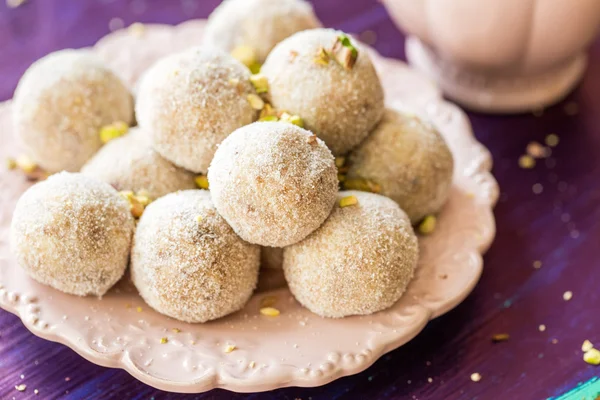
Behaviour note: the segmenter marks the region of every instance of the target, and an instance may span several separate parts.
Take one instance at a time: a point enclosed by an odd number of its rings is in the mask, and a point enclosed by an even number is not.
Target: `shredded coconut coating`
[[[85,164],[80,172],[111,184],[116,190],[147,191],[152,199],[158,198],[174,191],[197,188],[194,181],[195,175],[181,168],[177,167],[165,159],[152,149],[152,144],[149,133],[138,128],[134,128],[124,136],[111,141],[98,151],[96,155]]]
[[[400,298],[413,276],[417,263],[419,250],[416,236],[407,216],[394,201],[376,194],[354,191],[341,191],[338,196],[338,203],[325,223],[303,241],[284,249],[284,273],[290,289],[297,300],[311,311],[321,316],[337,318],[352,315],[366,315],[388,308]],[[339,199],[352,195],[358,199],[358,204],[346,207],[339,207]]]
[[[321,24],[315,15],[311,4],[303,0],[225,0],[217,7],[209,17],[205,30],[204,42],[208,45],[212,45],[229,52],[239,46],[248,46],[255,50],[258,63],[262,63],[274,46],[286,38],[297,32],[320,27]]]
[[[276,269],[281,269],[283,265],[283,249],[274,247],[261,247],[261,268]]]
[[[38,165],[48,172],[69,171],[78,171],[81,167],[102,145],[99,135],[100,129],[104,126],[119,121],[129,124],[133,121],[133,99],[127,88],[116,75],[112,72],[90,50],[75,50],[69,49],[52,53],[33,63],[20,80],[13,99],[13,120],[15,132],[24,145],[27,153]]]
[[[258,280],[260,248],[245,242],[238,237],[213,206],[207,190],[189,190],[169,194],[152,203],[147,207],[138,224],[134,239],[131,263],[131,274],[133,282],[144,300],[158,312],[185,322],[204,322],[225,316],[242,308],[251,296]]]
[[[180,53],[168,56],[160,60],[145,73],[141,81],[137,98],[136,113],[139,124],[143,129],[151,133],[155,150],[168,160],[181,167],[197,173],[205,173],[220,142],[236,129],[252,122],[256,115],[247,98],[249,94],[256,94],[249,80],[250,72],[245,66],[226,53],[214,48],[205,48],[195,47]]]
[[[110,185],[82,174],[62,172],[34,185],[25,192],[19,200],[13,215],[10,236],[12,250],[19,265],[35,280],[64,292],[81,296],[90,295],[102,296],[122,277],[128,263],[134,223],[128,204]]]
[[[365,47],[352,38],[352,44],[358,49],[358,57],[354,66],[349,71],[332,59],[325,66],[315,61],[320,48],[329,49],[342,32],[329,29],[314,29],[295,34],[277,45],[270,54],[262,67],[261,71],[269,80],[270,100],[275,107],[298,115],[303,119],[305,127],[324,140],[335,156],[343,155],[361,142],[381,119],[384,111],[384,96],[381,84]]]
[[[311,133],[295,125],[279,122],[257,122],[234,131],[219,147],[208,171],[211,196],[216,208],[240,237],[249,242],[265,246],[282,247],[298,242],[320,226],[332,209],[338,189],[337,171],[333,156],[325,144]]]
[[[438,212],[447,200],[451,188],[453,172],[453,157],[444,139],[431,124],[423,121],[414,115],[394,110],[387,109],[382,121],[366,140],[352,152],[348,159],[349,169],[346,179],[368,179],[378,184],[381,189],[380,194],[387,196],[396,201],[407,214],[414,225],[427,215]]]

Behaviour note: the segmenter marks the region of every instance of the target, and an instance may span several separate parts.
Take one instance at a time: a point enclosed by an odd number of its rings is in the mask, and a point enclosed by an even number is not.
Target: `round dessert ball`
[[[334,155],[343,155],[361,142],[380,120],[384,110],[384,96],[382,86],[365,47],[355,40],[347,37],[342,32],[329,29],[315,29],[297,33],[278,44],[269,55],[261,70],[269,82],[269,95],[273,107],[301,116],[305,127],[323,139]],[[357,50],[354,66],[335,59],[343,60],[350,49],[338,43],[338,39]]]
[[[140,83],[136,107],[136,113],[139,125],[151,134],[154,149],[166,159],[183,168],[198,173],[205,173],[220,142],[236,129],[252,122],[256,115],[256,111],[250,104],[249,95],[256,95],[253,86],[249,81],[250,73],[246,67],[228,54],[217,49],[195,47],[180,53],[168,56],[160,60],[146,72]]]
[[[326,145],[313,134],[295,125],[282,122],[257,122],[237,130],[224,140],[218,149],[208,171],[211,196],[218,211],[244,240],[264,246],[282,247],[298,242],[320,226],[332,209],[338,189],[337,173],[334,158]]]
[[[91,176],[108,183],[118,190],[130,190],[134,192],[146,191],[151,198],[155,199],[176,191],[196,188],[194,174],[172,164],[153,150],[149,133],[138,128],[132,128],[129,133],[119,138],[112,140],[97,152],[84,166],[81,171],[84,174]]]
[[[51,176],[46,180],[35,184],[22,195],[17,204],[13,216],[10,235],[11,247],[18,263],[33,279],[63,292],[82,296],[89,295],[102,296],[122,277],[128,263],[134,224],[128,203],[116,190],[106,183],[78,173],[63,172]]]
[[[248,47],[254,50],[257,63],[262,63],[275,45],[296,32],[316,28],[321,26],[310,4],[303,0],[225,0],[213,11],[208,20],[205,30],[205,43],[210,44],[229,52],[239,47]]]
[[[261,247],[261,267],[271,269],[281,269],[283,264],[283,249],[274,247]]]
[[[326,317],[339,317],[370,314],[390,307],[401,297],[412,277],[417,264],[419,251],[417,239],[407,216],[394,201],[386,197],[371,193],[354,191],[339,192],[338,202],[330,216],[322,226],[301,242],[284,249],[284,272],[291,292],[300,303],[316,314]],[[343,207],[339,205],[348,199],[357,200],[356,204]]]
[[[426,216],[439,211],[448,198],[452,182],[453,170],[453,157],[444,139],[432,125],[409,113],[388,109],[385,113],[383,120],[364,142],[351,153],[348,159],[349,170],[343,186],[348,189],[359,189],[365,182],[369,182],[368,186],[376,187],[379,193],[395,200],[407,214],[414,225]]]
[[[138,224],[134,238],[131,262],[131,274],[133,282],[144,300],[156,311],[185,322],[204,322],[222,317],[241,309],[252,295],[258,279],[260,248],[245,242],[238,237],[213,206],[207,190],[189,190],[169,194],[153,202],[147,207]]]
[[[67,171],[78,171],[81,167],[102,145],[99,132],[102,127],[117,122],[123,122],[130,124],[133,118],[133,100],[131,94],[118,77],[112,72],[90,50],[73,50],[69,49],[52,53],[33,63],[23,75],[16,89],[13,102],[13,120],[15,132],[22,142],[28,155],[42,168],[48,172]]]

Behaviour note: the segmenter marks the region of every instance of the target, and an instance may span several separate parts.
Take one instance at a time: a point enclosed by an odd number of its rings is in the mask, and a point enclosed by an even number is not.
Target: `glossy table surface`
[[[600,346],[600,181],[600,41],[591,49],[590,66],[580,86],[563,102],[542,112],[515,116],[492,116],[469,114],[477,137],[491,150],[495,161],[494,173],[501,187],[501,196],[495,212],[497,220],[497,238],[486,256],[483,276],[475,291],[459,307],[433,322],[413,341],[383,357],[365,372],[316,388],[288,388],[260,394],[236,394],[221,390],[195,395],[178,395],[158,391],[133,379],[124,371],[99,367],[88,362],[66,347],[40,339],[29,333],[15,316],[0,310],[0,399],[44,398],[187,399],[227,399],[232,398],[297,399],[539,399],[557,396],[600,375],[600,368],[583,363],[581,345],[586,338]],[[12,10],[2,2],[0,6],[0,100],[9,99],[20,76],[30,63],[49,52],[63,48],[89,46],[109,32],[109,22],[129,24],[137,21],[175,24],[190,18],[206,17],[219,0],[31,0]],[[325,25],[360,34],[385,56],[403,58],[403,36],[393,25],[382,5],[374,0],[320,0],[314,2],[317,14]],[[549,158],[540,160],[532,170],[519,168],[518,159],[532,140],[543,144],[547,134],[557,134],[560,140]],[[500,333],[510,334],[509,341],[493,344],[491,337]],[[479,373],[482,378],[478,383],[471,380],[471,373]],[[28,385],[23,393],[14,389],[19,383]],[[562,294],[572,291],[572,299],[565,301]]]

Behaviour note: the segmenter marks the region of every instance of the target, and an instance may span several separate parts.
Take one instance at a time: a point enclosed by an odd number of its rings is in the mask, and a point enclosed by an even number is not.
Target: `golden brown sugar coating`
[[[129,91],[117,76],[112,72],[91,51],[68,49],[49,54],[31,65],[20,80],[13,101],[13,118],[15,132],[24,145],[29,156],[47,172],[70,171],[78,171],[81,167],[102,145],[99,134],[101,127],[120,121],[129,124],[133,119],[133,100]]]
[[[251,296],[258,279],[260,248],[240,239],[217,212],[212,203],[207,190],[189,190],[169,194],[150,204],[139,221],[135,235],[131,263],[131,274],[133,282],[144,300],[158,312],[185,322],[204,322],[225,316],[242,308]]]
[[[250,73],[247,68],[228,54],[214,48],[205,48],[195,47],[180,53],[168,56],[160,60],[147,71],[141,81],[137,98],[136,115],[140,126],[152,135],[154,150],[170,161],[179,166],[196,173],[205,173],[219,143],[237,128],[252,122],[257,114],[248,101],[248,95],[254,94],[254,89],[250,81]]]
[[[122,276],[128,263],[134,224],[129,205],[110,185],[82,174],[62,172],[51,176],[45,181],[39,182],[26,191],[19,200],[13,215],[11,230],[11,247],[19,265],[35,280],[66,293],[81,295],[104,295]]]
[[[146,191],[151,198],[155,199],[178,190],[195,189],[194,174],[172,164],[153,150],[149,133],[138,128],[132,128],[129,133],[119,138],[112,140],[105,145],[84,165],[81,172],[110,184],[119,191],[126,190],[135,192]]]
[[[321,54],[322,50],[329,51],[338,38],[343,37],[343,32],[330,29],[314,29],[297,33],[278,44],[267,58],[261,71],[269,80],[269,94],[272,104],[277,108],[298,115],[303,119],[305,127],[323,139],[334,155],[343,155],[361,142],[380,120],[384,110],[384,98],[382,86],[365,47],[353,39],[348,39],[358,52],[354,66],[346,68],[332,58]]]
[[[324,143],[311,133],[294,125],[281,122],[257,122],[234,131],[219,147],[208,171],[211,196],[218,211],[244,240],[264,246],[281,247],[298,242],[320,226],[332,209],[338,189],[337,172],[333,156]]]
[[[452,183],[453,169],[453,157],[444,139],[433,126],[411,114],[389,109],[387,109],[382,121],[363,143],[352,152],[348,159],[349,170],[345,182],[347,186],[365,179],[379,187],[379,193],[395,200],[407,214],[414,225],[427,215],[438,212],[447,200]]]
[[[300,303],[318,315],[337,318],[352,315],[366,315],[388,308],[400,298],[413,276],[417,263],[419,250],[416,236],[408,218],[395,202],[383,196],[366,192],[346,191],[339,193],[337,202],[330,216],[321,227],[302,241],[284,249],[284,272],[291,292]],[[354,195],[357,204],[340,207],[340,200]]]
[[[247,46],[255,50],[256,62],[263,62],[269,53],[276,44],[295,33],[303,30],[316,28],[321,25],[314,13],[312,6],[307,2],[303,0],[225,0],[216,8],[210,16],[206,27],[204,40],[206,44],[215,46],[229,52],[240,46]]]

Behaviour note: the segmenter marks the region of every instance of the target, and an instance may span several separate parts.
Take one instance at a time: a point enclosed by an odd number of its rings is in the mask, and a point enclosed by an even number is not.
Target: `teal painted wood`
[[[496,116],[469,114],[477,137],[490,148],[495,160],[494,172],[503,191],[496,212],[498,231],[497,239],[486,256],[483,278],[472,295],[456,309],[431,323],[415,340],[383,357],[364,373],[341,379],[320,388],[288,388],[260,394],[238,394],[217,390],[204,394],[187,396],[164,393],[136,381],[123,371],[99,367],[86,361],[66,347],[37,338],[28,332],[16,317],[0,310],[0,399],[55,398],[84,399],[341,399],[540,399],[559,396],[600,374],[600,368],[583,363],[580,347],[585,338],[600,346],[600,247],[598,241],[600,232],[600,46],[597,42],[592,51],[589,68],[581,85],[566,101],[545,111],[542,115]],[[30,0],[24,6],[10,10],[0,1],[0,99],[9,99],[20,76],[31,62],[51,51],[63,48],[88,46],[107,33],[110,19],[119,16],[127,26],[134,21],[178,23],[190,18],[206,17],[219,0]],[[317,0],[314,7],[324,24],[352,32],[371,30],[377,34],[376,48],[385,56],[403,58],[403,38],[389,19],[382,5],[374,0]],[[561,141],[547,161],[542,160],[533,170],[521,170],[516,161],[530,141],[542,142],[548,133],[558,133]],[[490,338],[495,333],[510,333],[510,341],[493,344]],[[575,101],[579,106],[579,113],[573,117],[565,112],[565,104]],[[469,380],[472,372],[479,372],[483,379],[476,383]],[[541,194],[533,194],[532,187],[536,182],[544,186]],[[568,290],[573,292],[573,299],[566,303],[561,296]],[[26,392],[16,392],[14,385],[27,384]],[[533,268],[534,260],[542,260],[542,267],[538,270]],[[537,330],[540,324],[547,325],[544,333]]]
[[[574,388],[563,394],[557,397],[552,397],[547,400],[575,400],[590,399],[595,400],[600,398],[600,378],[595,377],[585,382],[579,382]]]

